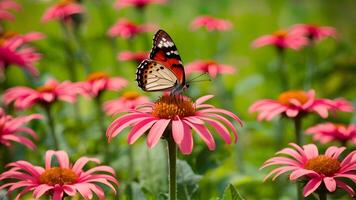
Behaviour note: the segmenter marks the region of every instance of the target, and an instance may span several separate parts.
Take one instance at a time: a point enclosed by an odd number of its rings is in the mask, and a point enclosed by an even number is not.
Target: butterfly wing
[[[150,54],[150,60],[154,60],[168,68],[172,71],[177,78],[178,82],[181,86],[185,86],[185,74],[181,59],[175,44],[174,43],[172,39],[166,32],[162,30],[158,30],[155,35],[153,41],[153,47]]]
[[[178,79],[177,78],[175,74],[170,69],[155,60],[147,59],[143,61],[142,61],[140,65],[138,66],[136,74],[136,79],[138,83],[138,86],[144,90],[145,91],[160,91],[171,90],[176,87]]]

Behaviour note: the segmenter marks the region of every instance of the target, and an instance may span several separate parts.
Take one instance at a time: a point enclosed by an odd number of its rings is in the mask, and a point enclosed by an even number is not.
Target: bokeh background
[[[75,42],[64,35],[60,24],[55,22],[42,23],[40,19],[46,9],[56,1],[32,0],[17,0],[23,7],[21,11],[16,13],[16,21],[3,24],[6,29],[22,33],[38,31],[47,35],[46,39],[34,42],[34,46],[44,55],[36,66],[41,73],[40,79],[29,78],[20,68],[9,68],[6,75],[8,86],[26,85],[34,87],[43,84],[48,78],[53,77],[61,81],[70,79],[67,69],[68,65],[76,70],[76,80],[84,80],[87,75],[82,63],[90,65],[92,71],[104,71],[110,74],[124,77],[131,83],[121,92],[106,92],[103,99],[108,100],[118,97],[125,91],[135,90],[155,100],[159,94],[149,94],[140,91],[135,80],[136,62],[119,62],[116,57],[117,52],[125,50],[137,51],[141,50],[150,51],[153,33],[141,34],[129,42],[123,38],[112,39],[107,36],[107,32],[117,19],[125,17],[137,23],[148,22],[157,24],[169,33],[174,40],[184,63],[188,63],[198,59],[210,59],[234,66],[237,71],[234,75],[223,75],[210,81],[193,83],[188,93],[193,99],[206,94],[213,94],[217,96],[209,103],[234,111],[245,123],[244,128],[239,128],[239,139],[237,144],[228,145],[217,139],[217,150],[210,152],[200,139],[195,139],[193,154],[187,156],[179,155],[180,159],[178,173],[179,195],[181,199],[213,199],[222,198],[225,187],[231,182],[245,199],[296,199],[295,185],[289,182],[287,176],[283,176],[273,182],[269,180],[263,183],[263,178],[270,170],[259,171],[259,167],[278,150],[284,147],[294,139],[292,122],[286,120],[283,133],[279,134],[277,125],[279,120],[275,119],[270,122],[258,122],[255,114],[248,113],[248,107],[257,100],[267,98],[275,99],[280,93],[280,86],[275,49],[268,47],[256,49],[251,48],[252,41],[258,37],[298,23],[311,23],[335,27],[339,34],[338,39],[326,39],[316,45],[317,72],[314,78],[313,85],[318,97],[329,98],[343,97],[356,103],[355,85],[356,81],[356,2],[352,0],[333,1],[329,0],[277,0],[273,1],[253,0],[249,1],[231,0],[169,0],[168,4],[148,6],[143,13],[133,8],[115,9],[113,0],[82,0],[85,10]],[[167,188],[167,171],[165,145],[163,141],[152,150],[148,150],[143,137],[132,146],[135,165],[128,166],[128,146],[126,136],[123,132],[109,144],[112,156],[108,164],[116,169],[120,183],[120,199],[164,199]],[[84,98],[79,98],[79,112],[70,104],[56,104],[54,109],[58,132],[62,142],[62,148],[67,151],[73,160],[83,155],[101,158],[101,154],[95,154],[94,150],[102,134],[97,124],[97,113],[92,101]],[[31,122],[31,126],[42,138],[37,142],[38,148],[34,152],[18,144],[10,151],[12,161],[23,159],[39,165],[44,162],[43,155],[48,148],[44,136],[47,129],[43,121]],[[298,51],[287,50],[285,61],[288,72],[288,80],[292,88],[303,89],[306,67],[307,49],[302,49]],[[233,29],[223,32],[208,32],[202,28],[192,32],[190,22],[199,15],[209,15],[229,20],[233,23]],[[331,117],[331,121],[347,123],[355,123],[356,117],[355,113],[339,113],[336,119]],[[304,129],[316,123],[326,121],[319,117],[308,116],[303,125]],[[77,49],[75,57],[68,59],[66,48],[68,44]],[[339,191],[329,197],[333,199],[348,199],[347,193]],[[44,111],[35,107],[31,110],[13,112],[18,114],[40,113]],[[128,180],[130,167],[135,172],[134,180]],[[109,124],[114,118],[105,117],[105,125]],[[119,198],[108,192],[107,199]],[[310,136],[305,136],[306,143],[312,141]],[[326,145],[319,145],[324,150]],[[349,149],[356,148],[350,144]],[[307,199],[317,199],[312,196]]]

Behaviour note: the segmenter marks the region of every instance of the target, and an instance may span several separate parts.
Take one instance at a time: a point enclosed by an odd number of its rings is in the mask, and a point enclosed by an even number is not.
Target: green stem
[[[319,200],[327,200],[327,194],[324,190],[322,192],[321,190],[318,194],[319,198]]]
[[[285,64],[285,50],[280,48],[278,48],[277,51],[278,59],[277,63],[280,81],[281,81],[281,87],[282,91],[284,91],[288,90],[289,86],[288,81],[288,75],[287,70]]]
[[[298,182],[296,183],[297,189],[297,199],[300,200],[304,200],[303,192],[302,187],[303,189],[302,184],[303,183]]]
[[[311,40],[309,45],[307,48],[307,62],[306,60],[307,71],[305,81],[305,88],[306,90],[312,88],[314,75],[315,74],[316,62],[316,55],[314,42],[315,41]]]
[[[106,129],[104,125],[104,117],[103,119],[104,113],[102,112],[101,105],[102,105],[101,94],[97,94],[99,95],[96,98],[95,96],[95,101],[97,112],[97,117],[98,123],[100,130],[100,134],[101,136],[100,141],[101,141],[105,142],[103,143],[104,157],[104,161],[107,162],[109,158],[109,150],[108,148],[106,134],[105,135]],[[99,147],[99,145],[96,146]],[[98,149],[97,149],[98,151],[100,150]]]
[[[177,147],[175,142],[172,136],[172,134],[169,134],[167,137],[168,150],[169,160],[169,198],[170,196],[169,200],[176,200],[177,198],[177,191],[176,172],[176,165],[177,151]]]
[[[301,128],[302,124],[302,118],[297,116],[297,117],[294,118],[294,122],[295,132],[296,142],[299,146],[303,145],[303,136]]]
[[[53,143],[55,150],[58,150],[59,149],[59,145],[55,130],[55,125],[53,117],[51,111],[51,106],[49,105],[45,105],[44,108],[46,115],[50,131],[50,133],[52,137]]]

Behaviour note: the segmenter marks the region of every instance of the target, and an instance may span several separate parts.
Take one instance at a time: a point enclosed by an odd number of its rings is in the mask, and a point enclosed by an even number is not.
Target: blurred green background
[[[106,36],[107,29],[123,16],[137,23],[144,21],[155,23],[168,32],[174,40],[185,64],[198,59],[214,59],[221,63],[233,65],[237,70],[236,75],[228,75],[218,78],[222,83],[217,84],[217,80],[193,84],[188,94],[194,98],[207,94],[217,95],[210,103],[216,106],[231,110],[245,122],[244,128],[239,128],[239,141],[232,145],[225,144],[217,137],[217,149],[211,153],[199,138],[195,138],[193,154],[187,156],[179,155],[179,175],[181,199],[217,199],[223,196],[224,188],[231,182],[245,199],[296,199],[295,185],[290,183],[287,176],[282,176],[274,182],[270,181],[262,182],[263,178],[270,170],[259,171],[259,167],[278,150],[284,147],[294,139],[292,124],[285,119],[285,131],[283,136],[277,134],[277,118],[271,122],[256,122],[256,115],[247,112],[248,107],[257,100],[267,98],[276,98],[280,91],[275,52],[271,46],[258,49],[251,48],[251,43],[255,38],[298,23],[311,23],[335,27],[339,33],[339,40],[327,39],[317,45],[317,71],[313,85],[318,97],[329,98],[343,97],[356,103],[355,87],[356,81],[356,2],[352,0],[333,1],[329,0],[276,0],[272,1],[254,0],[247,1],[233,0],[171,0],[165,5],[153,5],[148,7],[145,13],[140,13],[132,7],[119,10],[113,8],[114,1],[104,0],[83,0],[86,11],[80,28],[77,32],[82,49],[69,64],[66,57],[65,46],[74,41],[68,41],[64,36],[60,24],[55,22],[41,23],[40,19],[45,10],[55,2],[50,1],[18,0],[23,6],[22,11],[16,13],[16,21],[5,24],[6,29],[22,33],[37,31],[45,33],[48,38],[34,43],[43,56],[37,66],[41,73],[40,79],[29,81],[21,70],[14,67],[9,70],[7,75],[9,85],[40,85],[49,77],[54,77],[59,80],[69,80],[66,66],[70,64],[77,71],[77,80],[82,80],[87,76],[79,59],[86,58],[93,71],[105,71],[113,75],[123,76],[131,82],[124,91],[132,90],[139,91],[135,80],[136,63],[116,61],[116,53],[125,50],[150,50],[152,33],[144,34],[134,38],[132,44],[121,38],[113,40]],[[132,146],[135,162],[135,166],[128,166],[126,133],[122,133],[109,144],[113,154],[111,162],[105,163],[116,169],[120,183],[120,199],[165,199],[167,166],[164,141],[152,150],[147,150],[143,137]],[[101,134],[96,122],[96,111],[92,101],[80,97],[80,113],[81,123],[77,121],[71,104],[56,104],[57,131],[67,142],[63,147],[70,155],[72,160],[82,156],[102,156],[93,154],[92,150],[97,144]],[[303,81],[306,71],[305,63],[307,51],[303,49],[299,51],[287,50],[286,61],[289,75],[288,79],[294,89],[303,89]],[[229,20],[233,23],[233,29],[226,32],[208,32],[202,29],[191,31],[189,25],[196,16],[205,14]],[[44,163],[43,154],[47,150],[45,139],[41,139],[35,152],[15,144],[13,160],[26,159],[37,165]],[[355,122],[356,114],[339,113],[337,118],[331,116],[328,120],[347,123]],[[316,123],[326,121],[317,116],[308,116],[303,125],[304,129]],[[45,136],[46,126],[41,122],[34,122],[33,127],[41,136]],[[349,199],[345,191],[339,191],[329,197],[333,199]],[[119,97],[122,93],[106,92],[105,100]],[[131,182],[127,181],[129,168],[133,168],[136,178]],[[36,109],[17,113],[43,112]],[[109,124],[113,119],[107,116],[105,124]],[[154,101],[157,94],[148,94]],[[107,199],[115,199],[110,192]],[[310,136],[306,136],[306,141],[312,142]],[[321,149],[328,147],[320,145]],[[356,148],[350,145],[350,149]],[[316,199],[312,196],[308,199]]]

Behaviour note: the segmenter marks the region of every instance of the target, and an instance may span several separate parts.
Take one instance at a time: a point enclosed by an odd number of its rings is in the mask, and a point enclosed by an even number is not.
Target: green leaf
[[[223,200],[244,200],[244,199],[240,194],[234,185],[230,184],[225,188],[224,193],[222,199]]]
[[[178,160],[177,161],[177,191],[178,199],[183,200],[190,200],[195,193],[198,189],[198,182],[203,178],[199,175],[195,174],[189,165],[186,161]]]

